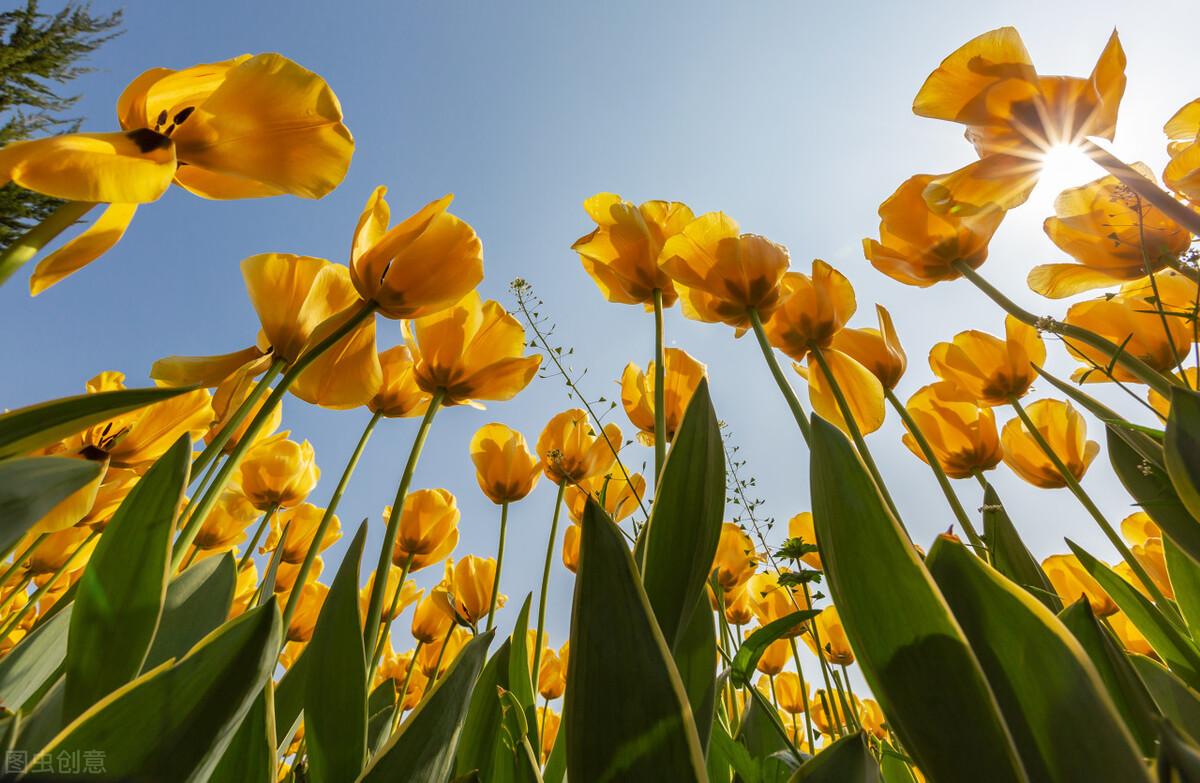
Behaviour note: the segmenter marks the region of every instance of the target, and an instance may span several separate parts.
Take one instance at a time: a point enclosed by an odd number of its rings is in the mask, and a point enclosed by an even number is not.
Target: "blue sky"
[[[319,203],[290,198],[224,203],[202,201],[178,189],[141,210],[123,242],[100,262],[33,300],[21,274],[0,292],[0,408],[79,392],[91,374],[117,368],[141,385],[153,360],[163,355],[217,353],[247,346],[258,328],[237,269],[241,258],[265,251],[295,252],[344,261],[356,217],[373,186],[387,184],[394,215],[404,215],[448,191],[456,194],[454,210],[477,228],[485,247],[484,295],[511,306],[507,283],[519,275],[536,286],[562,345],[572,346],[590,395],[614,397],[624,363],[650,359],[653,321],[639,309],[605,304],[569,246],[591,227],[580,202],[605,189],[637,201],[660,197],[688,202],[697,213],[723,209],[749,230],[787,244],[798,267],[822,257],[849,275],[859,294],[857,325],[871,325],[876,300],[891,309],[911,364],[899,390],[903,399],[931,379],[925,360],[930,345],[968,327],[999,332],[1003,315],[965,282],[912,290],[877,274],[861,256],[861,239],[877,231],[876,206],[909,174],[954,169],[973,158],[959,127],[912,116],[911,100],[929,70],[966,39],[1004,23],[1018,26],[1041,73],[1087,74],[1113,26],[1119,28],[1130,62],[1116,150],[1160,170],[1165,158],[1161,124],[1196,92],[1194,51],[1171,42],[1200,20],[1194,3],[812,4],[794,2],[606,4],[236,2],[126,3],[126,33],[94,57],[95,72],[77,82],[86,130],[115,129],[115,100],[126,82],[150,66],[182,67],[248,52],[279,51],[325,76],[339,96],[358,147],[348,177],[339,189]],[[809,507],[807,454],[754,344],[723,327],[687,322],[677,310],[667,313],[668,341],[708,363],[719,417],[726,421],[770,514],[782,520]],[[550,415],[571,405],[559,380],[538,380],[514,402],[439,414],[413,487],[447,487],[460,499],[463,539],[457,554],[493,554],[499,514],[476,487],[466,445],[475,428],[501,420],[535,438]],[[1030,266],[1063,258],[1040,230],[1056,189],[1100,175],[1086,168],[1056,173],[1000,228],[984,273],[1021,302],[1042,313],[1061,315],[1068,304],[1037,299],[1022,283]],[[1063,550],[1066,535],[1110,559],[1115,555],[1067,491],[1034,491],[1001,467],[994,480],[1026,541],[1039,557]],[[340,509],[345,530],[369,517],[374,547],[382,536],[381,510],[392,498],[415,427],[414,421],[385,421],[376,433]],[[901,445],[895,416],[870,441],[911,532],[925,545],[953,521],[927,469]],[[285,403],[285,425],[314,444],[324,476],[311,501],[326,502],[368,414],[317,410],[291,397]],[[545,482],[513,511],[504,589],[515,606],[538,584],[554,489]],[[572,584],[556,553],[550,601],[550,640],[557,647],[567,636]],[[1101,456],[1084,482],[1114,522],[1132,511]],[[397,324],[380,321],[381,348],[400,341]],[[1059,345],[1051,345],[1051,366],[1066,373],[1072,365]],[[979,506],[976,486],[959,483],[967,508]],[[653,456],[635,445],[626,460],[636,467]],[[431,568],[419,575],[424,585],[439,577]],[[326,559],[335,563],[350,534]]]

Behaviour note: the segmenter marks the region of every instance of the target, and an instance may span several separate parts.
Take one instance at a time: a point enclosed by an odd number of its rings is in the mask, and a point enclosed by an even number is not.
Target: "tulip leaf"
[[[368,679],[358,595],[358,583],[361,557],[368,526],[364,519],[344,556],[327,595],[305,653],[308,666],[320,675],[307,678],[304,689],[305,736],[313,779],[327,783],[349,783],[357,778],[366,760]]]
[[[1168,536],[1194,559],[1200,562],[1200,523],[1184,505],[1165,470],[1144,459],[1124,442],[1110,426],[1107,439],[1110,462],[1122,484],[1137,503]]]
[[[1190,735],[1193,741],[1200,741],[1200,696],[1195,689],[1189,687],[1176,675],[1153,659],[1137,654],[1130,654],[1129,659],[1144,683],[1163,716],[1179,726]]]
[[[706,749],[714,714],[716,698],[716,671],[718,655],[714,617],[706,591],[701,591],[692,615],[674,646],[673,656],[691,708],[698,735],[701,739],[702,751]]]
[[[276,773],[276,755],[274,741],[276,729],[274,723],[274,699],[272,683],[269,678],[266,685],[255,699],[250,710],[246,715],[213,773],[208,783],[242,783],[246,781],[272,781]]]
[[[55,617],[38,627],[0,660],[0,707],[12,712],[22,709],[28,711],[27,702],[41,691],[44,685],[57,675],[65,657],[72,607],[69,606]]]
[[[813,417],[811,479],[815,528],[830,591],[865,678],[907,751],[932,780],[1021,781],[1026,779],[1011,738],[976,657],[908,537],[887,508],[865,467],[842,432],[820,417]]]
[[[1068,539],[1067,543],[1084,568],[1127,616],[1130,622],[1143,634],[1150,645],[1171,669],[1193,688],[1200,682],[1200,652],[1180,628],[1128,582],[1107,566]]]
[[[989,483],[986,487],[983,500],[984,508],[983,512],[984,534],[992,559],[992,565],[1004,576],[1022,587],[1055,614],[1063,609],[1061,601],[1041,567],[1024,544],[993,487]]]
[[[568,779],[574,783],[620,779],[703,780],[705,772],[703,756],[690,706],[669,648],[658,626],[635,564],[618,528],[591,498],[583,513],[580,553],[571,618],[571,653],[564,711]]]
[[[757,629],[746,638],[738,649],[730,668],[730,675],[734,686],[740,688],[749,686],[761,656],[772,643],[785,636],[798,625],[820,614],[820,610],[800,610],[787,615]]]
[[[880,783],[880,769],[861,732],[854,732],[839,739],[802,765],[790,779],[790,783]]]
[[[31,755],[31,767],[37,768],[37,757],[51,757],[60,753],[102,752],[108,779],[152,779],[184,782],[208,780],[236,730],[269,680],[279,644],[282,623],[275,604],[252,610],[221,627],[174,665],[166,664],[143,675],[101,700],[72,722],[38,754]]]
[[[918,783],[911,770],[908,760],[891,745],[883,741],[881,752],[880,771],[884,783]]]
[[[134,678],[142,669],[158,626],[169,580],[170,545],[176,518],[188,480],[191,457],[191,442],[187,434],[180,437],[134,486],[110,520],[80,578],[74,602],[66,660],[64,704],[64,718],[69,721],[109,693]]]
[[[372,691],[368,699],[368,752],[374,754],[387,739],[391,732],[392,721],[397,704],[397,694],[395,681],[389,677],[385,680]]]
[[[210,557],[193,564],[173,579],[168,587],[157,632],[143,668],[152,668],[170,659],[182,657],[205,636],[225,622],[228,617],[236,589],[236,565],[232,554],[228,552],[222,555]]]
[[[972,554],[957,540],[941,535],[932,548],[925,562],[980,661],[1031,779],[1064,782],[1085,779],[1148,780],[1139,749],[1122,722],[1086,652],[1052,612],[1025,591]]]
[[[1168,537],[1164,536],[1162,540],[1166,565],[1170,583],[1174,593],[1174,598],[1184,619],[1193,641],[1200,640],[1200,564],[1189,556]]]
[[[752,693],[748,693],[745,708],[742,713],[735,740],[746,748],[752,757],[761,759],[788,748],[786,739],[787,731],[780,720],[776,710],[768,706],[764,707],[763,702]]]
[[[1097,671],[1126,726],[1134,736],[1144,756],[1152,756],[1157,736],[1156,719],[1158,711],[1146,687],[1135,671],[1127,656],[1111,633],[1097,621],[1086,598],[1081,598],[1060,613],[1059,618],[1084,649]]]
[[[1200,748],[1188,742],[1170,722],[1163,722],[1161,726],[1160,741],[1160,750],[1156,765],[1157,777],[1160,783],[1195,783],[1200,780]]]
[[[510,755],[501,740],[501,726],[502,716],[498,696],[498,689],[508,690],[509,668],[515,633],[513,637],[506,638],[482,669],[470,699],[455,757],[455,775],[462,776],[473,770],[477,771],[482,779],[491,780],[498,775],[493,769],[498,757]]]
[[[293,729],[297,724],[304,706],[305,692],[305,684],[309,660],[306,650],[303,650],[287,669],[276,685],[275,690],[274,703],[277,735],[276,740],[277,748],[281,750],[290,739]]]
[[[61,457],[29,457],[12,459],[0,463],[0,551],[8,551],[11,546],[61,502],[96,479],[103,467],[101,463],[86,460]]]
[[[1167,471],[1178,495],[1193,517],[1200,519],[1200,394],[1174,385],[1171,389],[1170,402],[1171,406],[1167,421],[1164,448]]]
[[[448,779],[453,768],[455,749],[459,740],[473,690],[484,663],[488,648],[495,634],[494,630],[479,634],[465,645],[447,672],[373,758],[359,779],[365,783],[381,783],[402,780],[442,781]]]
[[[742,783],[760,783],[760,775],[757,761],[746,747],[733,739],[723,725],[718,721],[714,723],[709,743],[709,759],[710,781],[713,780],[711,773],[715,756],[718,766],[735,772]],[[729,783],[728,770],[722,779],[722,783]]]
[[[565,724],[565,715],[560,720],[553,747],[546,760],[542,774],[543,783],[563,783],[566,778],[566,744],[564,728]]]
[[[532,671],[527,643],[528,627],[532,596],[531,592],[526,598],[518,615],[511,637],[512,641],[508,658],[508,668],[505,688],[510,691],[525,710],[527,729],[531,742],[535,747],[539,745],[536,697],[533,681],[538,675]]]
[[[0,414],[0,460],[43,448],[94,425],[157,402],[192,391],[194,387],[131,389],[101,392],[51,400]]]

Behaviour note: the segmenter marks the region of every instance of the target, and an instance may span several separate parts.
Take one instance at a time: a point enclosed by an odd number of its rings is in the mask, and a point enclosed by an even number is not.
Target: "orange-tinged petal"
[[[1120,284],[1125,278],[1115,276],[1104,271],[1073,263],[1056,263],[1034,266],[1027,275],[1027,283],[1032,291],[1048,298],[1059,299],[1101,288],[1113,287]]]
[[[11,181],[24,188],[57,198],[73,201],[132,204],[153,202],[158,199],[169,186],[176,170],[175,148],[171,139],[148,130],[137,130],[123,133],[70,134],[10,144],[0,150],[0,185]]]
[[[379,242],[388,229],[390,218],[390,207],[386,200],[387,188],[381,185],[376,187],[369,198],[361,214],[353,235],[350,256],[352,264],[365,252]]]
[[[89,264],[109,250],[122,238],[137,209],[137,204],[109,204],[95,222],[82,233],[42,260],[37,264],[30,281],[30,292],[35,296],[70,275]]]
[[[277,253],[269,253],[248,257],[240,265],[251,302],[257,313],[269,345],[274,348],[276,354],[290,363],[297,358],[313,328],[336,310],[319,312],[318,308],[306,306],[310,293],[319,274],[331,263],[327,260],[311,257]]]
[[[349,409],[368,403],[380,389],[383,379],[383,372],[376,347],[375,318],[370,316],[350,333],[314,359],[296,379],[290,389],[296,396],[310,403],[333,409]],[[324,321],[313,330],[309,345],[318,343],[360,311],[360,305],[354,304]]]
[[[823,354],[834,380],[843,393],[852,415],[861,432],[867,434],[876,431],[883,424],[885,417],[884,392],[881,383],[873,373],[854,359],[836,350],[825,350]],[[810,398],[816,413],[848,433],[847,425],[825,374],[816,363],[809,366],[808,378]]]
[[[1037,182],[1042,166],[1040,158],[1001,154],[992,154],[947,174],[933,177],[923,191],[924,198],[935,213],[963,216],[981,215],[995,209],[1008,210],[1021,205],[1027,200]]]
[[[971,40],[947,57],[925,81],[914,100],[913,111],[920,116],[971,124],[986,124],[995,121],[994,98],[1000,93],[1008,102],[1019,96],[1031,97],[1037,93],[1037,76],[1030,57],[1017,30],[1012,27],[1002,27],[983,34]]]
[[[175,178],[176,183],[193,194],[202,198],[213,200],[231,200],[269,197],[284,194],[284,189],[252,180],[220,173],[196,166],[184,165],[177,170]]]
[[[261,359],[264,354],[255,345],[242,350],[221,355],[205,356],[171,356],[155,361],[151,368],[150,377],[163,386],[172,387],[193,386],[215,387],[244,367]]]

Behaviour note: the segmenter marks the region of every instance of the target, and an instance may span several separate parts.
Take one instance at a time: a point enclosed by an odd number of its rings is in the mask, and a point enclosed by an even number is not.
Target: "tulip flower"
[[[405,499],[399,520],[398,535],[392,554],[392,560],[395,565],[403,567],[409,562],[408,570],[415,571],[440,562],[456,548],[459,538],[458,523],[461,515],[453,494],[444,489],[424,489],[409,493]],[[384,510],[385,521],[391,517],[391,507]]]
[[[460,627],[455,627],[447,634],[433,643],[423,645],[417,653],[418,666],[427,677],[433,679],[440,678],[450,667],[461,650],[471,638],[471,634],[465,629]]]
[[[885,717],[879,704],[871,699],[863,699],[859,704],[858,718],[863,730],[881,740],[887,739],[888,731]]]
[[[761,236],[741,233],[737,222],[720,212],[711,212],[696,218],[679,233],[667,240],[660,256],[660,267],[674,282],[686,317],[705,322],[722,322],[742,330],[751,327],[751,310],[765,321],[779,303],[780,285],[789,263],[787,249]]]
[[[437,394],[441,405],[473,404],[475,400],[509,400],[528,385],[540,365],[541,355],[525,356],[525,332],[519,322],[494,300],[483,302],[477,292],[472,291],[451,307],[403,324],[404,334],[412,352],[417,385],[429,394]]]
[[[287,438],[288,432],[282,432],[255,445],[247,454],[240,466],[240,486],[247,499],[257,508],[264,511],[278,507],[291,508],[301,503],[315,487],[320,476],[312,446],[307,440],[297,443]]]
[[[847,666],[853,663],[855,659],[835,606],[830,605],[822,610],[810,623],[810,632],[802,637],[815,654],[821,654],[829,663],[841,666]],[[817,648],[819,638],[820,649]]]
[[[373,191],[361,215],[352,240],[350,255],[351,280],[362,299],[376,304],[381,314],[390,319],[408,319],[431,315],[452,306],[475,288],[483,279],[483,247],[473,228],[463,220],[446,211],[454,197],[449,195],[429,203],[416,213],[389,229],[390,208],[385,198],[387,189],[381,185]]]
[[[206,444],[210,444],[228,427],[233,426],[221,448],[221,454],[228,455],[238,445],[245,434],[253,417],[261,410],[265,401],[264,397],[259,398],[236,425],[232,423],[240,407],[253,393],[256,383],[250,371],[254,365],[246,365],[223,380],[218,384],[211,401],[213,412],[215,418],[204,438]],[[272,435],[278,428],[282,419],[282,406],[275,408],[267,414],[267,420],[255,437],[255,444]]]
[[[740,627],[749,624],[753,616],[753,608],[750,595],[744,584],[741,588],[723,594],[724,611],[726,620],[729,624]],[[709,590],[711,596],[711,586]]]
[[[753,540],[734,522],[723,522],[718,543],[714,558],[713,569],[716,573],[717,585],[727,594],[737,591],[750,580],[762,558],[757,552]]]
[[[476,470],[477,481],[484,494],[494,503],[500,505],[521,500],[533,490],[541,476],[541,465],[536,456],[530,452],[523,435],[519,432],[500,423],[493,423],[482,426],[473,436],[470,445],[471,458]]]
[[[1010,315],[1005,318],[1005,335],[1003,339],[975,330],[958,333],[950,343],[938,343],[930,351],[929,362],[934,374],[957,387],[957,397],[973,399],[980,407],[990,407],[1009,403],[1025,394],[1037,377],[1033,365],[1043,365],[1046,357],[1045,345],[1036,329],[1025,324]]]
[[[406,579],[401,587],[399,580],[401,574],[399,568],[393,568],[388,571],[385,587],[385,595],[389,597],[389,601],[385,601],[385,607],[380,621],[384,623],[390,623],[395,620],[404,609],[420,600],[424,591],[418,587],[414,581]],[[375,575],[373,572],[368,578],[368,583],[359,591],[360,610],[365,617],[370,595],[373,588]],[[396,598],[394,604],[390,602],[392,596]]]
[[[1106,617],[1117,612],[1118,608],[1111,598],[1085,569],[1074,555],[1062,554],[1048,557],[1042,563],[1042,568],[1054,589],[1064,603],[1069,605],[1082,597],[1087,599],[1094,614],[1099,617]]]
[[[619,523],[634,513],[639,507],[642,498],[646,497],[646,480],[640,473],[635,473],[630,476],[628,481],[618,476],[593,476],[578,483],[566,487],[564,496],[572,523],[577,525],[582,524],[582,517],[589,497],[601,505],[612,520]],[[601,492],[605,495],[601,504]]]
[[[836,332],[830,345],[832,349],[853,359],[872,373],[886,390],[894,389],[906,371],[907,358],[897,334],[889,312],[882,305],[876,304],[876,310],[879,328],[842,328]]]
[[[536,449],[547,478],[556,484],[577,483],[592,477],[603,475],[610,471],[616,459],[615,451],[622,446],[622,435],[618,425],[611,423],[604,426],[602,435],[598,435],[592,428],[585,410],[574,408],[555,415],[547,424],[538,438]]]
[[[878,271],[906,285],[926,287],[942,281],[957,279],[960,275],[954,264],[961,262],[973,269],[979,268],[987,259],[988,244],[1004,217],[1004,210],[992,205],[968,214],[941,214],[933,212],[925,200],[924,193],[934,179],[934,175],[915,175],[903,183],[879,208],[880,223],[879,240],[863,239],[864,255]]]
[[[1173,585],[1168,574],[1163,541],[1161,537],[1153,537],[1137,542],[1130,542],[1129,547],[1134,557],[1161,593],[1169,599],[1175,600],[1175,593]],[[1154,599],[1140,577],[1134,573],[1127,563],[1120,562],[1113,569],[1147,597]]]
[[[577,573],[579,562],[581,528],[577,525],[573,524],[568,526],[564,532],[562,551],[562,561],[565,567],[572,573]]]
[[[797,587],[781,584],[780,580],[781,572],[760,572],[751,576],[747,583],[752,608],[756,617],[761,624],[765,625],[794,613],[801,607],[806,605],[803,595]],[[802,622],[784,634],[789,637],[796,636],[803,632],[805,627]]]
[[[423,415],[427,410],[430,400],[430,394],[419,387],[416,380],[411,350],[403,344],[379,353],[379,361],[382,371],[382,379],[379,389],[374,396],[367,404],[368,409],[377,414],[389,418],[403,418]]]
[[[1087,440],[1086,421],[1070,403],[1046,398],[1033,403],[1025,409],[1029,417],[1055,454],[1067,468],[1076,481],[1080,480],[1099,451],[1099,443]],[[1012,419],[1004,427],[1000,435],[1004,462],[1019,476],[1035,486],[1043,488],[1060,488],[1068,485],[1061,473],[1030,433],[1020,419]]]
[[[236,486],[223,492],[199,529],[193,543],[194,548],[204,554],[215,554],[228,551],[246,540],[246,528],[260,516],[259,511]]]
[[[303,565],[287,563],[280,561],[276,571],[274,592],[278,595],[290,598],[299,577]],[[324,560],[318,556],[313,560],[307,576],[315,580],[320,577],[324,569]]]
[[[492,599],[495,582],[496,560],[469,555],[456,562],[447,559],[443,583],[432,591],[431,596],[443,606],[444,611],[461,621],[473,626],[488,613],[493,605]],[[495,606],[504,606],[508,597],[498,594]]]
[[[59,502],[36,523],[30,529],[31,533],[36,534],[57,532],[75,526],[85,519],[94,507],[100,490],[108,471],[108,464],[101,464],[94,478],[86,484]]]
[[[103,475],[103,480],[97,489],[92,505],[80,523],[102,531],[140,479],[140,475],[136,470],[110,467]]]
[[[1163,172],[1164,183],[1172,190],[1192,202],[1200,202],[1200,97],[1183,106],[1164,126],[1164,131],[1169,140],[1167,148],[1170,160]]]
[[[974,401],[963,400],[957,387],[951,383],[943,381],[920,388],[907,402],[906,410],[932,450],[939,465],[946,475],[953,478],[967,478],[978,472],[992,469],[1001,461],[1003,454],[992,408],[979,408]],[[911,432],[906,431],[902,436],[903,444],[924,461],[928,460]]]
[[[274,552],[279,544],[282,530],[287,527],[288,533],[280,558],[282,562],[295,565],[302,562],[313,543],[326,511],[309,503],[302,503],[292,508],[281,511],[276,517],[276,526],[270,533],[261,553]],[[342,537],[340,522],[336,515],[331,518],[317,547],[318,552],[324,551]]]
[[[672,237],[682,232],[693,219],[693,213],[686,205],[678,202],[649,201],[637,206],[612,193],[599,193],[584,201],[584,209],[597,225],[595,230],[577,240],[571,247],[579,253],[584,268],[608,301],[626,304],[642,304],[648,309],[653,307],[655,288],[662,292],[663,306],[669,307],[676,301],[677,295],[671,279],[658,265],[665,243]]]
[[[1145,656],[1152,658],[1157,658],[1157,654],[1141,631],[1131,622],[1125,613],[1118,611],[1107,617],[1107,622],[1109,627],[1127,651],[1133,654]]]
[[[788,523],[788,538],[793,539],[800,539],[804,544],[816,546],[815,524],[811,512],[801,512],[791,518]],[[819,552],[814,551],[803,554],[800,559],[811,568],[819,571],[823,570],[822,564]]]
[[[775,676],[781,673],[791,658],[791,648],[787,639],[776,639],[765,648],[756,665],[756,669],[764,675]]]
[[[541,727],[540,733],[541,741],[541,760],[544,765],[554,748],[561,723],[560,715],[548,706],[537,707],[537,718]]]
[[[807,706],[804,700],[804,693],[808,690],[795,672],[781,672],[775,676],[774,684],[775,692],[780,708],[790,715],[797,715],[806,711]]]
[[[1118,285],[1125,281],[1136,280],[1156,271],[1188,249],[1191,234],[1153,206],[1145,202],[1114,176],[1109,175],[1085,185],[1063,191],[1055,201],[1055,216],[1045,219],[1044,230],[1051,240],[1077,262],[1040,265],[1031,270],[1028,279],[1031,290],[1051,298],[1062,298],[1084,291]],[[1131,166],[1152,181],[1153,175],[1145,164],[1136,163]]]
[[[706,374],[706,367],[681,349],[669,348],[665,350],[664,406],[666,438],[668,442],[672,441],[693,393]],[[655,364],[652,360],[644,372],[639,366],[632,362],[627,365],[620,380],[622,404],[629,419],[638,430],[637,436],[642,445],[654,446],[655,418],[655,391],[654,386]]]
[[[1147,391],[1147,398],[1150,405],[1165,421],[1169,414],[1170,408],[1170,401],[1156,390],[1152,388]],[[1200,370],[1196,367],[1188,367],[1174,374],[1184,386],[1194,389],[1200,388]]]
[[[437,587],[423,598],[417,601],[411,624],[411,635],[422,645],[431,645],[445,637],[454,623],[454,617],[447,612],[447,603],[434,597]]]
[[[245,568],[238,570],[235,585],[234,597],[230,609],[230,619],[241,615],[248,610],[259,585],[257,568],[254,562],[250,561]],[[315,616],[308,619],[315,623]],[[310,594],[309,601],[314,600]],[[311,636],[311,626],[309,630]]]
[[[815,728],[823,735],[832,735],[835,726],[841,723],[841,705],[836,702],[836,696],[828,693],[824,690],[817,690],[811,697],[807,711]]]
[[[553,649],[547,649],[543,654],[537,680],[537,687],[539,695],[544,699],[551,700],[561,697],[565,691],[566,681],[566,662],[561,659]]]
[[[329,590],[327,586],[317,582],[311,582],[303,586],[300,598],[286,633],[286,638],[290,641],[308,642],[311,638],[319,615]]]
[[[1138,511],[1124,518],[1120,525],[1122,536],[1132,545],[1145,544],[1148,540],[1156,538],[1161,539],[1162,535],[1161,529],[1145,511]]]
[[[322,78],[278,54],[266,53],[178,70],[154,68],[134,79],[116,103],[121,133],[77,133],[11,144],[0,150],[0,184],[10,183],[68,202],[67,220],[53,220],[54,236],[98,202],[109,206],[88,230],[40,262],[30,283],[35,295],[98,258],[118,242],[141,204],[156,201],[173,182],[205,199],[257,198],[288,193],[307,198],[322,198],[344,179],[354,147],[336,96]]]
[[[28,575],[33,576],[52,574],[66,567],[70,571],[78,571],[86,565],[96,545],[95,531],[85,527],[70,527],[50,534],[33,550],[25,564],[25,570]]]
[[[420,667],[416,665],[417,651],[409,651],[396,657],[394,666],[389,671],[400,673],[400,680],[393,676],[398,692],[398,708],[403,711],[411,710],[416,707],[424,693],[428,681]]]

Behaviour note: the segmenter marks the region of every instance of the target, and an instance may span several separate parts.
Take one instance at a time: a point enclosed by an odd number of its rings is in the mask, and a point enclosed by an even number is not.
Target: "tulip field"
[[[1161,119],[1169,161],[1157,170],[1112,151],[1126,85],[1127,55],[1115,30],[1075,76],[1043,75],[1015,27],[1000,27],[932,54],[911,106],[918,117],[962,127],[961,168],[881,184],[877,225],[864,225],[855,268],[798,257],[781,243],[747,230],[756,218],[603,192],[581,193],[577,230],[560,238],[565,262],[483,290],[488,236],[455,211],[453,195],[417,194],[426,206],[393,214],[385,184],[354,197],[363,207],[339,259],[265,251],[243,257],[234,300],[259,326],[228,354],[159,356],[146,379],[109,370],[79,381],[80,393],[0,412],[0,765],[4,779],[353,783],[357,781],[832,783],[1200,782],[1200,96]],[[0,147],[0,184],[43,197],[53,207],[0,250],[0,296],[9,303],[56,288],[129,272],[112,261],[127,229],[156,218],[147,206],[175,188],[193,194],[207,231],[222,231],[219,202],[296,197],[318,201],[344,183],[357,144],[334,83],[283,53],[248,54],[203,64],[144,62],[142,75],[113,89],[117,115],[105,130],[41,135]],[[611,309],[644,312],[646,356],[632,354],[608,399],[594,400],[550,328],[539,275],[577,275]],[[771,425],[806,451],[793,474],[808,502],[775,524],[762,519],[713,390],[744,383],[791,412]],[[989,270],[989,246],[1012,213],[1029,209],[1048,157],[1067,148],[1088,159],[1091,175],[1061,190],[1044,222],[1043,255],[1021,269],[1045,308],[1074,296],[1061,319],[1032,310]],[[852,282],[878,277],[916,288],[934,310],[955,279],[993,306],[975,323],[941,323],[944,339],[926,346],[906,338],[886,304],[859,301]],[[457,494],[417,476],[420,462],[453,447],[437,435],[442,420],[469,413],[478,424],[464,455],[492,515],[487,537],[469,533]],[[1009,494],[1060,491],[1098,536],[1037,557]],[[383,419],[409,419],[391,492],[361,524],[344,513],[360,489],[371,437]],[[760,359],[755,378],[723,377],[703,362],[705,345],[677,347],[664,316],[672,309]],[[325,459],[288,416],[303,405],[359,416],[339,432],[348,461]],[[918,513],[943,533],[927,540],[909,534],[916,511],[896,502],[897,487],[919,473],[933,488]],[[510,426],[533,383],[562,391],[539,431]],[[569,633],[550,634],[551,572],[571,572]],[[1127,510],[1095,498],[1083,478],[1107,464]],[[885,421],[901,427],[905,462],[877,458]],[[529,552],[538,565],[528,593],[512,559]],[[554,502],[525,512],[538,485]]]

